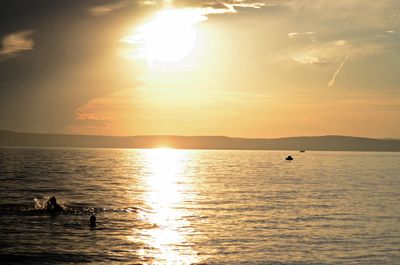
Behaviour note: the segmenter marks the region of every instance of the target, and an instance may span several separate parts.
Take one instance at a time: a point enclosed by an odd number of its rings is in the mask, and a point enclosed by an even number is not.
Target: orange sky
[[[269,137],[335,134],[374,137],[400,137],[400,78],[398,74],[400,67],[400,4],[396,1],[365,2],[360,0],[340,1],[276,1],[118,1],[81,3],[73,1],[63,8],[49,7],[45,15],[36,11],[18,30],[4,29],[0,54],[0,81],[9,85],[1,90],[4,102],[0,116],[1,128],[22,131],[118,135],[168,134],[189,135],[220,135],[250,137]],[[15,9],[16,18],[20,11]],[[43,19],[35,18],[41,14]]]

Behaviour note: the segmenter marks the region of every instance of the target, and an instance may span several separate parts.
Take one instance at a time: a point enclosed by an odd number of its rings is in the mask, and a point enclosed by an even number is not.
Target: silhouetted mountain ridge
[[[33,147],[79,147],[102,148],[151,148],[163,146],[185,149],[222,149],[245,150],[298,150],[302,147],[308,150],[351,151],[400,151],[400,140],[396,139],[379,139],[349,136],[332,135],[318,136],[305,136],[278,138],[243,138],[220,136],[188,136],[166,135],[119,136],[81,135],[56,134],[24,133],[2,130],[0,130],[0,146]]]

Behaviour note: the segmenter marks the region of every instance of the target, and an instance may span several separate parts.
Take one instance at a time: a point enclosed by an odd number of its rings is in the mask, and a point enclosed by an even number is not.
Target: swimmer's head
[[[96,216],[95,215],[91,215],[90,220],[90,226],[92,227],[96,226]]]
[[[56,200],[55,196],[52,196],[49,200],[49,202],[53,205],[57,204],[57,200]]]

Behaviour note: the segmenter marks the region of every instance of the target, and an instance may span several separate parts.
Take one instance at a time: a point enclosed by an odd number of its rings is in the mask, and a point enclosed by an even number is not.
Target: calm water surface
[[[314,152],[303,153],[282,151],[212,151],[159,149],[143,150],[93,149],[13,149],[1,148],[0,156],[0,260],[4,262],[29,264],[80,263],[178,264],[400,264],[400,153]],[[65,214],[52,216],[43,212],[41,205],[51,195],[56,196],[66,210]],[[95,213],[100,224],[93,230],[86,224],[91,213]],[[289,153],[295,158],[293,162],[283,160]]]

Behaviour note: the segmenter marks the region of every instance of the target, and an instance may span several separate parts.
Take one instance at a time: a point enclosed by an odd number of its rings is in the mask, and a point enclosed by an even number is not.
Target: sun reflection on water
[[[151,211],[143,214],[143,218],[148,220],[153,226],[143,232],[145,242],[148,246],[141,254],[152,257],[157,264],[190,264],[198,262],[196,254],[190,247],[186,237],[186,231],[191,226],[185,218],[186,213],[181,204],[185,200],[190,200],[190,193],[185,191],[189,188],[185,185],[184,178],[184,170],[186,166],[188,158],[188,151],[164,148],[153,149],[143,150],[144,159],[147,169],[146,175],[144,178],[146,189],[143,199]]]

